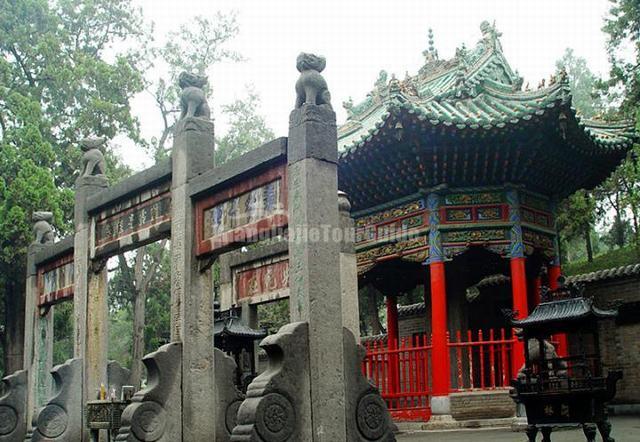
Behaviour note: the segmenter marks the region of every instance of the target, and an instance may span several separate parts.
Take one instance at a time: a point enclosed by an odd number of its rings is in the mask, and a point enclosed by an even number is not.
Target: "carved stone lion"
[[[33,232],[35,237],[34,244],[40,245],[51,244],[54,242],[54,234],[52,226],[50,224],[53,218],[53,213],[45,211],[37,211],[32,214],[32,221],[34,221]]]
[[[207,77],[185,72],[182,72],[179,77],[179,85],[182,90],[180,99],[181,109],[181,113],[180,120],[189,117],[198,117],[206,119],[210,119],[210,109],[203,89],[207,82]]]
[[[106,162],[103,154],[100,149],[106,142],[106,138],[102,137],[96,138],[86,138],[80,141],[80,148],[84,153],[82,159],[82,171],[81,176],[85,177],[92,176],[104,176],[106,171]]]
[[[323,71],[326,65],[326,61],[324,57],[306,53],[300,53],[297,58],[296,67],[301,74],[295,85],[296,95],[297,95],[295,108],[300,108],[303,104],[320,105],[324,105],[332,109],[331,100],[326,81],[320,73]]]

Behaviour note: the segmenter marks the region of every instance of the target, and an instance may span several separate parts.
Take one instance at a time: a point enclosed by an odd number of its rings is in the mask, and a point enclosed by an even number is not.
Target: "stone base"
[[[429,421],[421,426],[423,430],[439,430],[456,429],[460,428],[460,423],[454,419],[451,415],[447,414],[443,414],[439,415],[432,415]]]
[[[460,421],[453,419],[449,419],[445,416],[444,418],[436,417],[435,421],[431,418],[429,422],[398,422],[397,427],[400,432],[438,431],[446,431],[479,429],[508,428],[511,424],[513,418],[491,419],[487,419]]]
[[[455,419],[460,421],[469,420],[497,419],[502,418],[510,418],[516,415],[516,405],[506,389],[483,391],[477,391],[454,393],[450,394],[450,413]],[[435,415],[435,411],[432,406],[432,411]]]
[[[281,442],[286,440],[311,442],[318,439],[311,431],[313,427],[311,410],[309,370],[308,322],[294,322],[281,328],[278,333],[265,338],[260,345],[267,353],[270,366],[249,385],[245,401],[240,405],[237,415],[237,424],[232,433],[231,442]],[[346,434],[339,442],[394,442],[395,438],[388,410],[377,389],[371,385],[362,373],[360,364],[364,355],[364,349],[356,344],[354,335],[344,327],[343,332],[345,383],[347,387],[345,408],[348,418],[346,422]]]
[[[510,426],[512,431],[517,432],[521,432],[525,431],[528,425],[528,422],[526,417],[520,417],[516,416],[511,419]]]
[[[451,401],[449,396],[432,396],[430,399],[430,406],[433,416],[446,415],[451,415]]]
[[[26,433],[27,383],[27,370],[20,370],[2,379],[5,394],[0,397],[0,442],[24,441]]]

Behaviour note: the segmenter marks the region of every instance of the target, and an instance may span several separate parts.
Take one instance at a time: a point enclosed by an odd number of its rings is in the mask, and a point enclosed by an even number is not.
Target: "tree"
[[[144,36],[139,10],[133,7],[131,0],[0,0],[0,297],[4,305],[4,327],[3,339],[5,372],[12,372],[22,366],[22,361],[26,252],[31,239],[31,212],[46,209],[53,212],[55,225],[61,235],[69,231],[71,227],[75,170],[80,164],[80,151],[74,147],[77,140],[85,135],[100,135],[111,138],[118,134],[124,134],[135,140],[139,140],[137,120],[131,115],[129,100],[143,88],[140,43]]]
[[[567,73],[567,75],[572,94],[572,104],[581,115],[587,118],[591,118],[604,111],[603,100],[597,93],[598,78],[592,73],[587,64],[586,59],[575,55],[573,49],[567,48],[561,59],[556,62],[556,67],[560,70],[564,69]]]
[[[593,249],[591,236],[596,219],[596,201],[590,193],[584,190],[579,190],[561,202],[558,210],[557,219],[558,228],[562,237],[568,241],[577,238],[583,238],[587,255],[587,259],[590,263],[593,259]]]
[[[222,106],[222,112],[229,120],[229,127],[227,133],[216,140],[216,164],[222,164],[227,161],[237,157],[249,151],[274,138],[274,134],[272,130],[268,128],[264,117],[258,113],[258,109],[260,102],[260,98],[252,88],[247,88],[247,97],[244,99],[238,99],[231,103]]]
[[[156,244],[147,245],[137,249],[131,265],[127,262],[125,254],[118,255],[120,276],[112,285],[115,297],[119,298],[120,305],[125,305],[132,308],[133,324],[132,332],[131,377],[132,384],[139,387],[142,377],[142,359],[146,352],[145,339],[145,324],[147,297],[151,284],[158,275],[166,250],[167,240],[163,240]],[[164,275],[170,274],[165,266]]]
[[[608,36],[607,49],[611,66],[610,73],[610,79],[602,84],[603,90],[612,97],[621,99],[620,113],[628,118],[636,119],[638,115],[638,110],[640,103],[640,3],[636,0],[610,0],[612,5],[609,11],[609,16],[605,20],[603,30]],[[627,48],[633,49],[633,59],[627,60],[625,54]]]
[[[211,18],[197,16],[190,21],[181,25],[178,31],[170,33],[164,46],[153,50],[153,54],[165,64],[167,73],[154,84],[149,84],[147,89],[153,96],[163,123],[163,129],[160,136],[152,139],[150,144],[154,157],[158,159],[166,157],[168,153],[170,142],[179,111],[179,102],[180,90],[178,84],[178,76],[183,70],[201,75],[207,75],[215,64],[225,60],[236,61],[242,60],[241,54],[227,48],[229,42],[238,34],[239,30],[236,13],[224,14],[218,10]],[[207,93],[212,89],[209,85]]]

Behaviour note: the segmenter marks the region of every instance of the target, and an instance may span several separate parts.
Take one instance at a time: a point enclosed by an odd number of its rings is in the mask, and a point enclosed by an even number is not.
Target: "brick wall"
[[[600,345],[604,369],[614,369],[618,368],[623,370],[623,378],[618,384],[618,391],[613,403],[640,403],[640,317],[636,316],[635,321],[623,321],[607,320],[602,323],[600,329]],[[640,278],[635,277],[608,281],[604,281],[587,284],[587,293],[594,296],[596,305],[603,308],[608,308],[621,304],[626,304],[640,301]]]

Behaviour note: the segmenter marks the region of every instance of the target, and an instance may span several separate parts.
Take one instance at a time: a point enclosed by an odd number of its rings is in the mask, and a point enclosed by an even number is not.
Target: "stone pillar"
[[[54,311],[53,307],[38,309],[38,280],[36,260],[36,254],[54,242],[53,227],[48,223],[54,215],[49,212],[37,212],[33,214],[35,239],[28,249],[25,309],[25,336],[24,359],[23,363],[28,376],[27,391],[26,422],[30,424],[35,411],[42,406],[50,396],[52,387],[52,380],[50,373],[53,363],[53,321]]]
[[[506,194],[509,207],[509,218],[511,225],[510,240],[511,238],[510,253],[510,262],[513,310],[516,314],[518,319],[522,319],[528,315],[527,283],[525,266],[526,262],[523,243],[520,212],[519,193],[516,189],[508,189]],[[519,340],[514,343],[512,354],[512,377],[515,377],[524,363],[524,343]]]
[[[355,247],[355,223],[350,214],[351,206],[347,196],[344,192],[338,191],[338,202],[340,219],[340,223],[342,230],[343,240],[341,245],[340,262],[340,282],[342,294],[342,308],[343,326],[350,330],[356,339],[356,343],[360,343],[360,331],[357,274],[357,265]]]
[[[313,441],[332,442],[346,439],[345,411],[344,356],[342,342],[342,296],[340,282],[340,242],[333,230],[340,227],[337,198],[337,134],[335,114],[328,105],[303,104],[292,111],[290,116],[288,146],[288,179],[290,290],[290,310],[292,322],[303,321],[309,324],[310,383],[311,391],[311,416],[302,419],[312,425]]]
[[[448,333],[446,280],[444,259],[439,228],[440,219],[439,215],[440,197],[437,193],[432,193],[427,196],[427,207],[429,211],[429,217],[430,231],[429,235],[430,255],[429,261],[431,294],[432,366],[432,388],[431,407],[433,415],[441,415],[440,419],[450,419],[450,400],[449,396],[451,379],[450,366],[450,354],[448,346]]]
[[[255,304],[251,304],[248,299],[247,301],[241,303],[241,317],[242,323],[251,328],[255,330],[259,328],[258,306]],[[253,372],[256,372],[256,368],[258,365],[259,341],[253,341],[253,359],[251,362],[251,367]]]
[[[182,342],[182,410],[183,440],[196,441],[209,440],[215,432],[216,425],[214,414],[206,412],[215,408],[213,328],[214,323],[213,300],[213,285],[210,267],[201,270],[195,254],[195,211],[189,194],[188,181],[202,173],[213,168],[214,142],[214,127],[211,121],[202,117],[184,117],[176,126],[172,156],[173,165],[172,184],[171,257],[172,261],[171,284],[171,338],[173,342]]]
[[[82,405],[89,400],[95,399],[101,383],[107,383],[108,321],[107,288],[107,276],[106,261],[91,261],[90,256],[90,249],[92,245],[92,236],[91,220],[87,211],[88,198],[108,187],[108,181],[105,175],[94,175],[83,173],[76,181],[74,217],[75,227],[74,252],[74,357],[83,367],[81,374],[81,400],[71,402],[70,406],[80,406],[76,411],[69,408],[68,412],[83,416]],[[81,427],[84,442],[89,440],[89,431]]]

